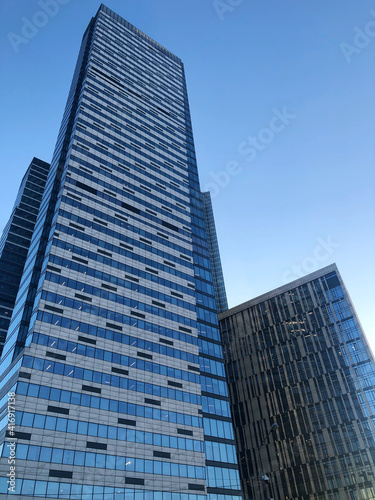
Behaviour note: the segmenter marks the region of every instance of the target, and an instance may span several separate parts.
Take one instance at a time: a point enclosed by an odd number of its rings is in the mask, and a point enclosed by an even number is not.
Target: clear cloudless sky
[[[374,252],[375,235],[374,110],[375,0],[306,0],[222,0],[107,0],[106,5],[180,57],[185,65],[201,185],[212,190],[217,229],[230,307],[234,306],[333,262],[337,263],[372,347],[375,352],[374,287],[375,275]],[[10,214],[20,181],[33,156],[50,162],[58,132],[83,32],[100,4],[97,0],[65,0],[54,17],[49,16],[45,25],[39,27],[27,44],[21,42],[16,53],[9,39],[9,32],[21,37],[25,22],[44,22],[38,0],[2,0],[0,8],[0,40],[2,67],[0,83],[2,104],[0,163],[1,167],[0,227],[4,226]],[[286,111],[285,124],[273,117]],[[256,142],[257,149],[250,149],[249,139]],[[270,132],[270,124],[278,129]],[[370,36],[361,34],[366,29]]]

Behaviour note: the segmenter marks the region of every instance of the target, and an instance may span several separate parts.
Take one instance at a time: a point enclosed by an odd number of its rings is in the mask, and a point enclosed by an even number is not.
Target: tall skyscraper
[[[210,192],[203,192],[202,194],[203,210],[206,223],[207,238],[208,246],[210,254],[210,258],[216,302],[218,314],[228,309],[228,305],[222,268],[216,230]]]
[[[37,158],[33,158],[22,180],[10,218],[4,229],[0,242],[0,358],[2,352],[12,313],[27,256],[45,185],[50,165]]]
[[[352,304],[336,265],[331,265],[225,312],[219,316],[228,376],[244,498],[248,500],[263,500],[267,498],[305,500],[309,499],[328,500],[375,499],[375,363]]]
[[[181,60],[102,4],[83,36],[82,44],[39,213],[1,360],[0,493],[1,498],[141,499],[166,500],[240,500],[241,496],[219,329],[202,197],[199,185],[183,65]],[[16,426],[7,431],[7,398],[15,392]],[[15,484],[9,479],[12,442],[16,437]]]

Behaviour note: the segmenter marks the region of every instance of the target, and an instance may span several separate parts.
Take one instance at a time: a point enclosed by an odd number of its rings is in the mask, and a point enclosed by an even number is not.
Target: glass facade
[[[0,424],[0,496],[86,499],[241,500],[241,492],[217,313],[210,249],[207,240],[204,204],[199,185],[183,64],[181,60],[102,4],[84,34],[74,76],[17,297],[1,361]],[[16,492],[7,494],[10,451],[9,444],[16,437]],[[15,436],[7,431],[7,394],[15,392]]]
[[[214,216],[210,192],[203,192],[202,194],[203,210],[206,223],[207,238],[210,254],[211,265],[212,267],[213,282],[218,313],[223,312],[228,309],[228,305],[222,268],[216,231]]]
[[[44,189],[50,165],[37,158],[33,158],[21,183],[12,213],[0,240],[0,358],[2,352],[11,317],[28,252]]]
[[[336,265],[332,265],[234,308],[220,315],[220,321],[231,399],[242,484],[245,498],[260,500],[265,498],[307,500],[332,500],[375,499],[375,362]]]

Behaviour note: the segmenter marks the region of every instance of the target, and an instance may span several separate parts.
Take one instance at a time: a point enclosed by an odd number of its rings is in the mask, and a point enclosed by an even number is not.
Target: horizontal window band
[[[145,314],[140,313],[135,311],[131,311],[130,313],[133,317],[134,316],[144,319],[146,317]]]
[[[168,380],[168,382],[167,382],[169,386],[180,388],[183,388],[183,384]]]
[[[145,232],[144,236],[151,240],[162,243],[175,250],[179,250],[183,255],[186,251],[186,249],[175,243],[168,242],[168,236],[162,233],[158,232],[156,234],[147,232]],[[117,217],[113,217],[103,212],[100,212],[102,219],[106,220],[107,222],[111,222],[116,225],[123,227],[123,224],[119,221]],[[93,213],[89,206],[81,202],[78,204],[80,209],[92,215]],[[79,217],[78,220],[80,224],[89,227],[86,219]],[[71,206],[73,204],[68,197],[63,197],[63,201]],[[129,224],[128,229],[137,234],[138,232],[132,224]],[[120,233],[115,232],[117,231],[107,230],[116,237]],[[170,258],[172,254],[163,255],[165,252],[162,255],[173,261],[174,260]],[[136,244],[138,240],[131,240]],[[184,262],[187,262],[186,259],[183,259]],[[118,238],[121,240],[121,237]]]
[[[78,337],[78,341],[88,343],[94,345],[96,345],[96,340],[94,339],[89,338],[81,336],[80,334]]]
[[[74,255],[72,255],[71,259],[81,263],[86,264],[90,263],[89,262],[88,260],[80,258]]]
[[[121,331],[124,329],[121,326],[110,323],[107,322],[106,325],[108,328],[116,329],[115,330]]]
[[[142,485],[144,485],[145,484],[144,479],[137,478],[125,477],[125,484]]]
[[[103,443],[91,442],[87,442],[86,445],[87,449],[88,448],[94,449],[107,450],[107,444]]]
[[[20,439],[23,440],[28,440],[28,442],[31,438],[31,433],[27,433],[18,431],[14,431],[6,430],[6,437],[11,439],[12,440]]]
[[[138,215],[140,215],[141,211],[137,208],[130,205],[124,202],[121,203],[121,204],[124,209],[125,207],[125,209],[133,212],[137,214]]]
[[[202,391],[202,396],[206,396],[205,397],[217,399],[228,402],[229,404],[229,397],[227,396],[223,396],[216,393],[210,392]]]
[[[179,232],[179,228],[176,226],[165,221],[162,221],[162,225],[174,231]]]
[[[47,270],[53,271],[56,272],[61,273],[61,269],[58,268],[50,265],[49,263],[47,266]]]
[[[106,256],[111,257],[113,256],[112,253],[110,253],[101,249],[98,249],[97,252],[101,254]]]
[[[73,472],[69,471],[62,470],[58,470],[50,469],[49,472],[49,477],[64,478],[69,478],[69,479],[73,478]]]
[[[240,498],[242,494],[241,492],[240,485],[238,490],[233,489],[208,487],[207,488],[207,492],[208,494],[219,495],[229,495],[240,496]]]
[[[77,293],[75,293],[75,298],[77,298],[81,300],[86,300],[84,301],[92,302],[92,298],[90,297],[85,296]]]
[[[64,312],[64,310],[63,309],[48,305],[47,303],[44,307],[44,309],[45,309],[58,313],[63,314]]]
[[[66,356],[64,355],[59,354],[48,351],[46,352],[46,356],[50,357],[54,359],[62,360],[66,360]]]
[[[171,453],[159,451],[154,450],[153,452],[153,456],[159,458],[165,458],[170,459],[171,457]]]
[[[218,437],[204,434],[204,440],[207,441],[222,443],[235,446],[235,442],[233,439],[229,439],[221,437]]]
[[[205,486],[200,484],[189,483],[188,485],[188,489],[190,490],[197,491],[205,491]]]
[[[180,428],[177,428],[177,433],[181,435],[193,436],[193,431]]]
[[[81,226],[79,226],[71,222],[70,221],[69,226],[71,226],[73,228],[83,231],[85,230],[85,228]]]
[[[124,334],[121,335],[112,329],[108,330],[103,328],[99,328],[94,325],[66,318],[44,311],[39,311],[37,319],[44,323],[56,325],[59,324],[62,328],[66,328],[74,331],[78,333],[77,331],[98,338],[102,338],[123,344],[132,345],[144,349],[150,350],[157,353],[164,354],[193,363],[199,363],[197,355],[192,353],[187,350],[181,350],[173,348],[169,352],[167,347],[162,346],[158,343],[149,341],[142,341],[137,337]],[[183,333],[162,327],[149,322],[140,321],[134,317],[129,317],[126,324],[147,330],[153,333],[174,338],[192,345],[197,345],[197,341],[195,337],[191,337]]]
[[[134,249],[134,247],[130,246],[120,242],[120,244],[119,242],[120,247],[125,248],[131,251],[135,250]]]
[[[47,410],[49,412],[62,414],[67,415],[69,415],[69,409],[55,406],[51,405],[48,405]]]
[[[155,306],[161,307],[165,307],[165,304],[161,304],[163,303],[156,301],[158,300],[152,300],[152,304]]]
[[[169,237],[168,236],[161,233],[157,232],[157,235],[162,238],[165,239],[167,239],[168,241]]]
[[[152,445],[156,447],[171,448],[178,450],[194,450],[198,452],[203,452],[204,445],[203,441],[186,437],[178,439],[168,434],[161,434],[135,429],[137,424],[134,415],[132,419],[126,418],[118,418],[118,426],[94,423],[81,420],[70,419],[59,416],[52,416],[47,420],[48,415],[43,415],[26,412],[17,412],[17,414],[22,420],[22,425],[34,429],[33,422],[38,419],[37,429],[45,429],[48,421],[48,430],[54,431],[66,426],[66,433],[71,434],[85,436],[83,439],[91,437],[96,438],[100,437],[106,440],[110,440],[114,439],[118,442],[138,443]],[[129,430],[122,426],[131,426]],[[39,421],[43,420],[43,424]]]
[[[227,417],[212,413],[202,412],[203,419],[204,418],[206,418],[216,420],[225,421],[231,423],[232,423],[232,419],[229,417]],[[212,396],[211,394],[210,397]]]
[[[101,389],[96,387],[86,385],[82,385],[82,390],[88,392],[93,392],[99,394],[101,394]]]
[[[200,374],[200,369],[201,368],[197,367],[191,365],[188,365],[188,369],[194,371],[199,372]]]
[[[98,192],[97,189],[95,189],[81,182],[77,181],[75,181],[75,184],[78,188],[83,189],[91,193],[97,195]]]
[[[100,219],[94,217],[93,220],[95,222],[104,226],[108,226],[108,224],[104,221]]]
[[[159,406],[161,406],[161,401],[160,401],[153,399],[149,398],[145,398],[144,402],[147,404],[151,404]]]
[[[127,370],[121,369],[116,367],[112,367],[111,369],[112,373],[114,373],[121,374],[126,376],[129,375],[129,371]]]
[[[137,356],[147,359],[148,359],[152,360],[153,358],[154,357],[150,354],[145,353],[138,351],[137,354]]]
[[[163,343],[167,345],[173,346],[174,345],[173,341],[167,340],[168,339],[159,338],[159,342]]]
[[[132,276],[126,275],[125,274],[125,279],[127,279],[133,281],[137,283],[139,283],[139,279]]]
[[[220,467],[224,467],[228,469],[231,469],[238,470],[238,465],[227,462],[216,461],[206,460],[206,464],[207,466]]]
[[[147,267],[145,267],[145,270],[152,273],[157,275],[159,274],[157,270]]]
[[[185,327],[179,326],[179,330],[180,330],[187,333],[192,333],[192,330]]]
[[[122,418],[118,418],[118,424],[134,426],[136,426],[136,421],[134,420],[126,419]]]
[[[125,377],[111,374],[106,371],[106,373],[82,368],[72,365],[35,358],[28,356],[24,356],[23,360],[25,366],[34,368],[35,370],[52,373],[81,380],[90,380],[97,384],[102,384],[106,387],[115,387],[158,397],[174,400],[178,400],[197,405],[201,405],[201,400],[198,394],[164,386],[150,383],[146,383]],[[101,388],[93,385],[83,384],[82,391],[101,394]],[[171,372],[168,376],[172,376]]]
[[[102,283],[101,286],[102,288],[107,289],[113,291],[117,291],[117,288],[106,284],[104,283]]]

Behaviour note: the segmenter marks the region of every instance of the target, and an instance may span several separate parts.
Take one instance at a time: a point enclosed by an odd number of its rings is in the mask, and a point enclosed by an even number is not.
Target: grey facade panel
[[[196,500],[238,500],[242,498],[218,321],[209,251],[195,155],[184,70],[181,60],[102,4],[85,31],[49,175],[26,264],[28,271],[22,278],[0,366],[0,496],[89,499]],[[6,418],[8,393],[16,393],[17,477],[15,492],[7,495],[10,449]]]

